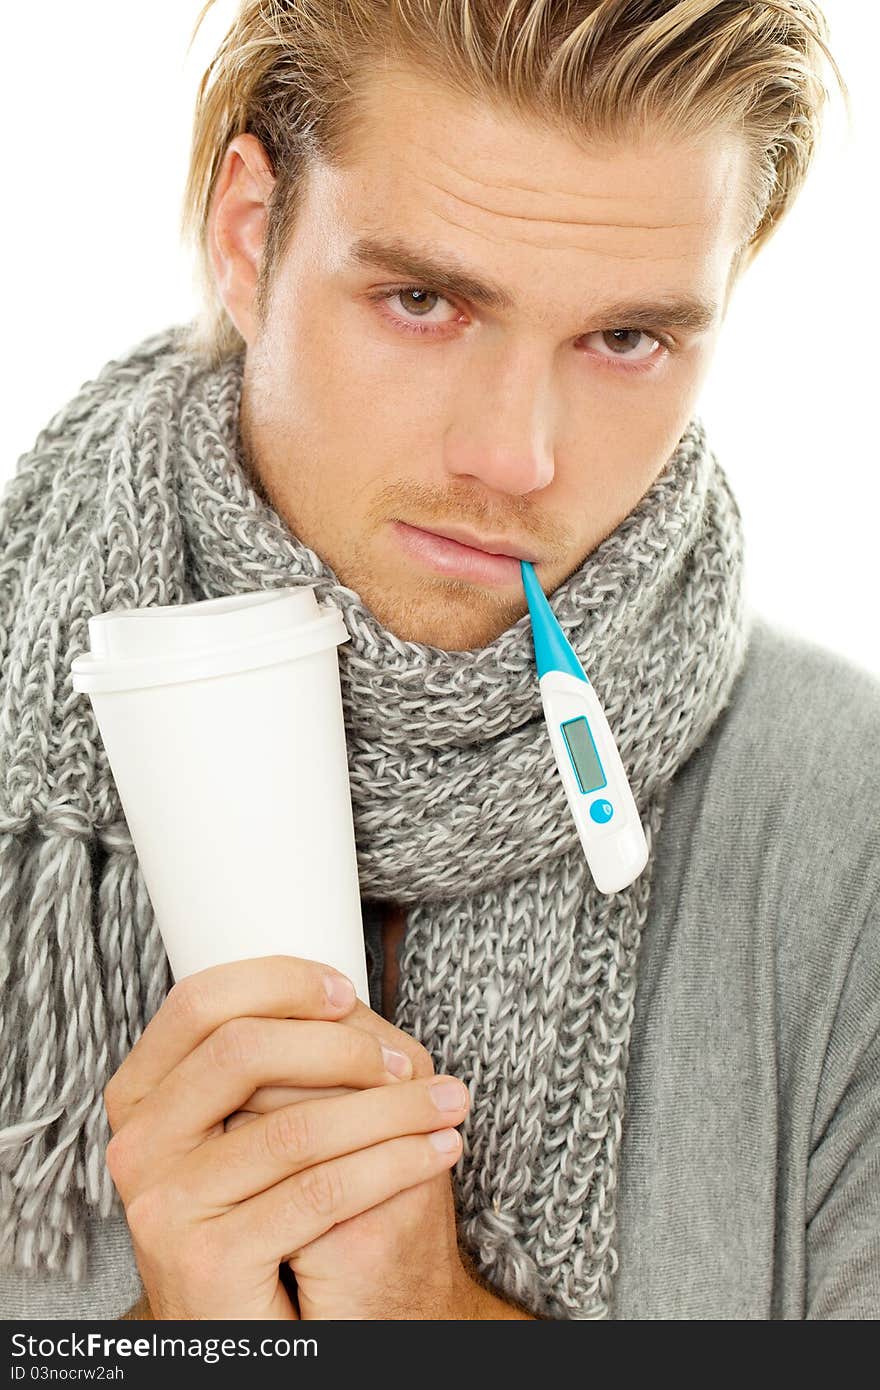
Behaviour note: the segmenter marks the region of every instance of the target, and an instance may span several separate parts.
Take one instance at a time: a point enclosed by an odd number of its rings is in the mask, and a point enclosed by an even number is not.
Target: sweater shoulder
[[[880,678],[851,660],[754,613],[745,660],[726,709],[697,755],[702,783],[699,809],[701,834],[720,874],[748,875],[755,882],[755,901],[802,921],[825,913],[858,929],[880,895]]]
[[[740,678],[737,704],[754,716],[756,706],[766,711],[766,719],[775,718],[809,745],[816,742],[817,734],[844,756],[860,737],[875,735],[880,729],[880,677],[843,655],[783,627],[760,614],[753,615],[746,659]]]

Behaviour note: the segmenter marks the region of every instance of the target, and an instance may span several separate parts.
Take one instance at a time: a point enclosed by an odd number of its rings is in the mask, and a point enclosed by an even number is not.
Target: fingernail
[[[333,1006],[339,1008],[349,1006],[353,1003],[356,993],[354,986],[348,978],[341,975],[326,975],[324,978],[326,995]]]
[[[429,1134],[429,1141],[438,1152],[449,1153],[458,1147],[459,1143],[459,1134],[457,1130],[453,1129],[443,1129]]]
[[[465,1107],[467,1100],[467,1091],[463,1084],[456,1080],[440,1080],[433,1083],[429,1089],[431,1098],[435,1106],[441,1111],[458,1111]]]
[[[408,1078],[412,1072],[412,1065],[409,1057],[405,1054],[382,1045],[381,1048],[386,1069],[397,1078]]]

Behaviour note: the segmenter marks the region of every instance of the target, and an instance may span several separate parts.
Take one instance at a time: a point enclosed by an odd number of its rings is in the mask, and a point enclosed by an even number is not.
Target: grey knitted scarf
[[[614,1315],[615,1200],[640,937],[648,922],[654,852],[669,780],[703,741],[728,701],[748,642],[740,512],[696,417],[642,502],[551,596],[553,608],[600,695],[631,782],[652,853],[632,888],[606,897],[594,887],[566,802],[544,723],[527,616],[478,651],[452,652],[398,639],[287,525],[250,482],[237,435],[243,357],[212,370],[188,353],[175,326],[109,362],[45,427],[5,488],[0,521],[0,1263],[25,1271],[84,1276],[86,1208],[105,1216],[122,1208],[103,1161],[109,1134],[101,1092],[169,991],[173,979],[87,696],[72,692],[70,664],[88,645],[87,620],[101,610],[177,603],[303,582],[340,607],[352,639],[339,652],[362,897],[399,902],[409,908],[395,1022],[429,1048],[438,1069],[464,1078],[473,1093],[454,1185],[461,1241],[492,1285],[547,1317],[600,1318]]]

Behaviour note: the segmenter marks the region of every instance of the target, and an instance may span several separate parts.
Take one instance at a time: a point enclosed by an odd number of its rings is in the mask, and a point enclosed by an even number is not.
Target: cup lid
[[[318,605],[313,585],[298,585],[182,604],[123,609],[95,615],[88,620],[90,651],[75,658],[71,665],[74,690],[86,692],[121,690],[202,678],[272,664],[349,640],[340,610],[332,605]]]

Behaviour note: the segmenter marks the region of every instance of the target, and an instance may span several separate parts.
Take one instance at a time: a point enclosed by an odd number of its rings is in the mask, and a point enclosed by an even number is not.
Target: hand
[[[296,1277],[300,1315],[303,1320],[326,1319],[393,1320],[405,1319],[458,1320],[492,1315],[476,1311],[482,1294],[464,1270],[457,1243],[455,1212],[449,1174],[445,1172],[408,1188],[338,1225],[291,1255],[289,1263]],[[452,1157],[458,1158],[461,1143],[457,1140]]]
[[[497,1301],[465,1272],[458,1248],[455,1211],[449,1173],[445,1170],[333,1226],[316,1239],[289,1254],[288,1264],[296,1279],[299,1312],[302,1319],[457,1319],[504,1316],[486,1308]],[[432,1078],[427,1089],[440,1125],[457,1124],[466,1112],[469,1098],[463,1083],[448,1077]],[[391,1111],[404,1104],[412,1109],[411,1130],[424,1127],[424,1093],[419,1087],[407,1086],[390,1093],[374,1093],[376,1110],[381,1106]],[[438,1135],[449,1136],[451,1162],[460,1154],[461,1141],[455,1129],[440,1129]],[[257,1116],[241,1114],[228,1123],[230,1127],[254,1122]]]
[[[449,1169],[460,1150],[439,1152],[427,1136],[462,1120],[466,1110],[443,1115],[429,1100],[432,1063],[425,1049],[358,1001],[334,1006],[323,989],[326,976],[342,977],[324,965],[297,958],[276,955],[215,966],[178,982],[103,1092],[112,1134],[105,1158],[124,1205],[137,1260],[154,1315],[161,1319],[296,1319],[299,1313],[280,1279],[279,1265],[338,1224]],[[290,1081],[299,1087],[354,1087],[350,1094],[298,1101],[224,1131],[224,1121],[260,1091]],[[382,1038],[390,1038],[423,1074],[404,1081],[387,1070]]]

